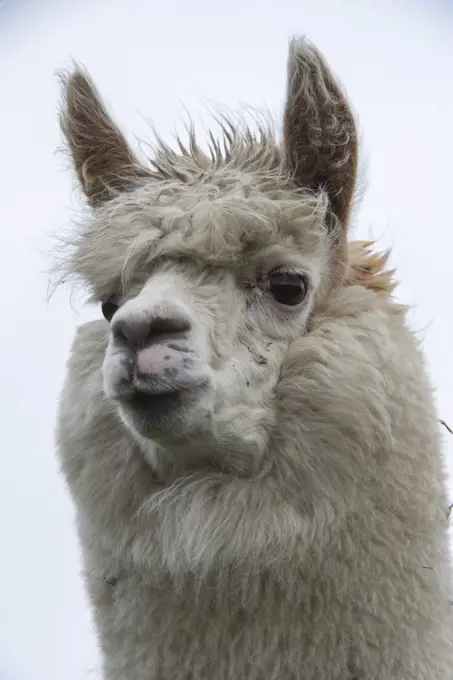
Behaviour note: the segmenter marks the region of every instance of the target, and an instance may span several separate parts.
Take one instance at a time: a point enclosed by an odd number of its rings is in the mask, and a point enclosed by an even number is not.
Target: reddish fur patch
[[[394,279],[394,270],[385,269],[390,254],[390,250],[382,253],[372,251],[375,242],[363,241],[353,241],[348,244],[348,264],[345,285],[361,285],[378,293],[386,296],[390,296],[396,286]]]

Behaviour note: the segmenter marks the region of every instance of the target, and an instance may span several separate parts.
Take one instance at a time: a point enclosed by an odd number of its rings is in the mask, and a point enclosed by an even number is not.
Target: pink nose
[[[137,372],[144,377],[153,377],[159,379],[176,379],[188,366],[190,359],[180,352],[163,345],[156,344],[138,351],[137,356]]]

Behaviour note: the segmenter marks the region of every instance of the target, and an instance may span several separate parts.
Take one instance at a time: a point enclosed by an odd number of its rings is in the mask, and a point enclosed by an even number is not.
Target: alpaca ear
[[[294,39],[290,45],[287,70],[288,75],[287,98],[284,117],[284,131],[285,159],[289,170],[298,186],[316,190],[323,188],[327,191],[330,207],[329,227],[339,223],[338,236],[345,235],[356,182],[358,147],[356,124],[346,97],[318,50],[303,39]]]
[[[110,117],[97,92],[96,88],[89,75],[77,66],[73,72],[62,76],[63,92],[60,120],[61,129],[66,139],[77,177],[89,203],[94,207],[108,200],[120,191],[129,190],[136,186],[142,178],[149,177],[149,173],[138,161],[129,147],[123,134]]]

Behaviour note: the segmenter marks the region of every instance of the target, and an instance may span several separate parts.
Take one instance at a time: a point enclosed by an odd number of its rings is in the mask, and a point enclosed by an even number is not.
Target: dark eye
[[[102,313],[106,320],[110,322],[115,314],[119,307],[112,299],[108,299],[102,303],[101,307]]]
[[[281,304],[292,306],[300,304],[306,296],[307,288],[307,284],[306,277],[301,274],[277,271],[270,274],[268,278],[268,290],[275,300]]]

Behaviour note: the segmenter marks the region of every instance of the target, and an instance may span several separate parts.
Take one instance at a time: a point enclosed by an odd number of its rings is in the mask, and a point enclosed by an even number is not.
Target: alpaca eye
[[[296,273],[282,272],[274,272],[269,275],[268,280],[268,290],[275,300],[281,304],[289,306],[294,306],[300,304],[306,296],[307,288],[307,284],[305,276]]]
[[[102,303],[101,307],[102,313],[106,320],[110,322],[115,314],[119,307],[112,299],[108,299]]]

